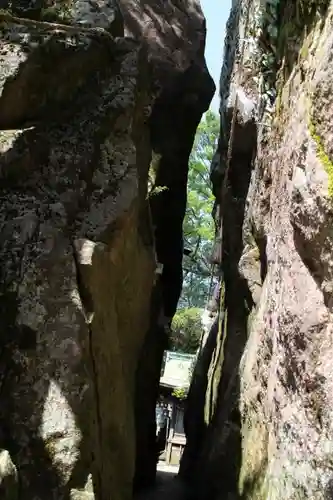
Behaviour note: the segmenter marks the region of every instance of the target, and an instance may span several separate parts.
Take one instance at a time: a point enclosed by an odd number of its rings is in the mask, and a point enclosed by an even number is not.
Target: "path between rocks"
[[[186,500],[186,488],[177,476],[178,472],[178,467],[172,466],[167,466],[160,462],[157,467],[157,474],[156,485],[152,488],[141,493],[137,496],[135,500]]]

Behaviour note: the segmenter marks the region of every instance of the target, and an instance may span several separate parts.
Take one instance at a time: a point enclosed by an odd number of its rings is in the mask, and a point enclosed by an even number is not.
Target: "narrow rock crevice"
[[[156,434],[155,411],[162,359],[182,288],[183,224],[187,200],[188,163],[198,125],[216,90],[204,59],[206,24],[198,0],[120,0],[24,1],[2,2],[0,16],[0,271],[0,495],[6,499],[132,500],[151,496],[219,500],[332,499],[333,388],[332,351],[333,242],[332,229],[333,1],[233,0],[228,22],[220,84],[220,135],[210,174],[215,201],[213,216],[217,233],[212,259],[223,279],[218,315],[209,332],[205,332],[190,387],[184,424],[187,440],[177,480],[149,492],[156,479]],[[154,169],[155,190],[148,192],[148,175]]]
[[[76,273],[77,287],[84,312],[85,319],[87,327],[86,330],[87,339],[86,340],[88,353],[87,358],[90,361],[89,366],[91,373],[90,379],[91,381],[93,396],[92,400],[95,408],[94,414],[95,418],[93,418],[94,428],[97,438],[95,447],[91,452],[91,457],[93,463],[97,458],[102,456],[103,438],[102,432],[103,420],[101,409],[99,386],[98,386],[100,378],[98,374],[98,369],[94,351],[94,345],[93,332],[91,326],[94,314],[93,298],[90,290],[89,277],[90,277],[94,248],[93,242],[87,240],[81,241],[72,242],[73,256]],[[94,488],[97,494],[101,495],[103,491],[102,482],[102,470],[96,467],[94,470],[93,478]]]

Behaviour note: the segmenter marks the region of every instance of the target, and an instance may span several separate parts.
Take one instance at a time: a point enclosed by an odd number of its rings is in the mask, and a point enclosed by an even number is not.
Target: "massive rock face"
[[[0,493],[6,498],[24,499],[130,499],[135,471],[135,434],[144,435],[143,445],[151,444],[154,419],[155,396],[166,321],[164,317],[172,317],[181,287],[182,223],[186,199],[187,162],[196,127],[213,94],[214,88],[203,59],[205,29],[201,11],[195,2],[187,2],[181,9],[172,3],[122,1],[119,5],[113,0],[95,3],[79,0],[69,3],[2,2],[0,14],[0,177],[0,259],[1,263],[0,404]],[[160,162],[155,181],[166,188],[163,203],[156,198],[152,204],[152,218],[147,197],[147,178],[152,149],[159,154]],[[179,45],[176,63],[167,58],[185,32],[187,41]],[[145,30],[148,20],[162,31],[161,37],[154,37]],[[145,419],[136,419],[142,398],[147,398]],[[165,267],[160,280],[155,275],[156,255]],[[149,390],[140,394],[137,389],[144,389],[148,375],[151,385]],[[131,20],[135,11],[138,15],[133,31]],[[172,118],[181,128],[171,128]],[[138,445],[137,455],[147,451]]]
[[[222,265],[225,283],[225,297],[221,307],[219,332],[207,376],[208,380],[205,403],[195,425],[193,421],[188,429],[188,444],[180,470],[185,478],[196,478],[194,490],[198,498],[269,500],[279,499],[333,499],[332,446],[333,437],[332,418],[332,285],[333,206],[332,197],[332,152],[331,138],[333,107],[332,94],[333,2],[280,2],[234,2],[228,25],[221,82],[221,136],[212,174],[222,226]],[[189,409],[200,394],[193,380]],[[232,144],[230,165],[227,153],[230,135]],[[205,435],[198,441],[197,430]]]

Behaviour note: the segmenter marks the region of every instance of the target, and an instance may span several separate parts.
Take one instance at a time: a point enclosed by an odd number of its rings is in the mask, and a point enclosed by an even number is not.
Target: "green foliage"
[[[207,297],[210,283],[211,267],[210,258],[212,252],[215,228],[211,214],[214,202],[214,198],[211,191],[210,178],[210,164],[216,149],[219,133],[219,119],[217,115],[208,110],[198,128],[189,162],[188,187],[188,197],[186,213],[183,225],[184,237],[184,248],[191,250],[191,256],[184,256],[183,266],[184,274],[183,292],[180,301],[180,308],[193,307],[204,307]]]
[[[50,6],[46,8],[41,10],[40,15],[40,20],[46,22],[52,22],[64,24],[70,24],[73,17],[72,12],[71,6],[63,2],[62,4]]]
[[[156,180],[156,175],[161,157],[161,155],[156,153],[152,152],[152,156],[148,174],[148,190],[151,191],[154,189]]]
[[[170,339],[171,343],[171,350],[178,351],[194,354],[198,349],[202,332],[202,325],[201,316],[202,310],[198,308],[186,308],[184,309],[178,309],[173,319],[171,327],[171,335]]]
[[[173,390],[172,395],[173,396],[180,400],[182,400],[186,399],[188,392],[188,388],[177,388]]]
[[[10,20],[7,16],[17,16],[21,19],[29,19],[42,22],[57,23],[68,25],[71,23],[73,17],[72,13],[73,5],[73,0],[59,0],[51,5],[47,5],[45,8],[41,8],[33,4],[28,2],[25,7],[23,3],[21,4],[10,1],[6,7],[6,9],[0,9],[0,17],[6,17],[9,22]]]
[[[152,158],[148,174],[148,191],[147,198],[149,198],[158,194],[168,189],[168,187],[166,186],[162,186],[156,185],[156,175],[158,168],[161,155],[158,154],[152,153]]]
[[[196,352],[199,346],[203,328],[201,319],[202,309],[207,301],[211,278],[211,264],[210,260],[214,242],[215,228],[211,213],[215,201],[211,191],[210,178],[210,165],[217,147],[220,126],[218,116],[209,110],[204,117],[198,128],[189,162],[188,187],[188,194],[187,207],[183,225],[184,237],[184,247],[192,252],[189,256],[184,256],[183,265],[184,274],[183,291],[179,304],[179,308],[173,319],[171,330],[171,349],[192,354]]]
[[[150,191],[148,195],[148,197],[154,196],[168,189],[167,186],[154,186]]]

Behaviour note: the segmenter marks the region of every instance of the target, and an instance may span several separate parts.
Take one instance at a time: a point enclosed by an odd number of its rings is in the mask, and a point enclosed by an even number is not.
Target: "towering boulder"
[[[225,281],[225,300],[221,305],[220,330],[208,373],[208,387],[206,392],[205,437],[194,449],[189,445],[196,440],[196,427],[192,424],[182,466],[182,475],[196,477],[195,490],[199,498],[266,500],[308,498],[321,500],[332,498],[332,371],[329,360],[332,356],[332,231],[332,149],[330,143],[333,112],[332,95],[333,3],[329,1],[294,1],[234,2],[227,28],[224,63],[221,76],[221,134],[218,153],[211,170],[222,230],[222,264]]]
[[[173,4],[136,2],[135,6],[162,26],[181,31],[192,24],[192,40],[182,46],[175,65],[167,60],[173,38],[166,37],[157,57],[156,45],[158,41],[142,29],[128,36],[134,7],[130,1],[104,0],[98,3],[76,0],[72,2],[4,2],[0,14],[0,177],[0,265],[1,301],[0,366],[0,446],[9,465],[1,468],[0,488],[16,499],[130,499],[135,469],[135,396],[151,365],[158,370],[159,348],[155,350],[161,313],[172,316],[179,292],[181,224],[184,213],[187,161],[196,126],[213,93],[213,85],[203,63],[204,24],[201,12],[192,1],[178,17],[179,27],[173,26],[178,10]],[[180,199],[174,211],[168,206],[153,205],[151,218],[147,193],[147,178],[152,149],[159,154],[162,162],[156,176]],[[174,94],[183,100],[194,81],[186,76],[193,71],[197,82],[173,146],[165,147],[165,139],[172,139],[171,118],[165,110],[173,100],[175,108],[169,109],[178,125],[182,115]],[[154,233],[158,260],[164,262],[166,271],[154,289],[156,260]],[[142,395],[154,406],[155,378],[152,391]],[[152,345],[153,359],[144,359],[147,344]],[[170,18],[170,8],[177,12]],[[166,230],[161,237],[161,223]]]

